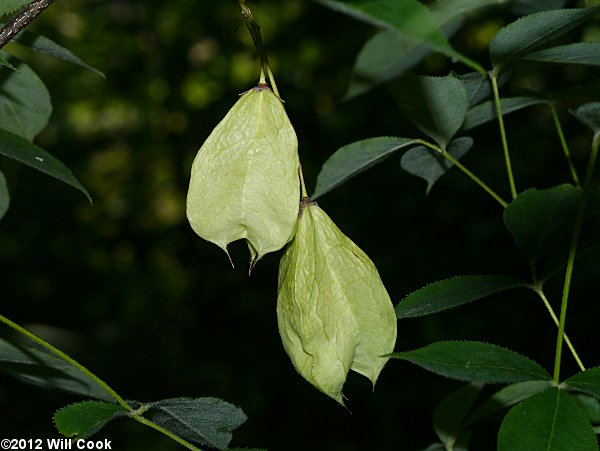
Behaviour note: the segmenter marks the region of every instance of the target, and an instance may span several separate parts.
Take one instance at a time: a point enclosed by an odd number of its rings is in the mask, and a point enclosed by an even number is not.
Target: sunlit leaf
[[[31,0],[3,0],[0,4],[0,16],[10,14],[18,10],[31,3]]]
[[[92,71],[102,77],[105,78],[104,74],[95,68],[86,63],[70,51],[44,36],[38,35],[35,34],[26,30],[23,30],[13,38],[12,42],[31,48],[33,50],[50,55]]]
[[[492,275],[476,275],[474,276],[462,276],[444,280],[430,284],[412,293],[397,305],[396,314],[398,318],[418,317],[439,312],[478,300],[499,292],[527,285],[524,281],[515,277]]]
[[[391,86],[392,92],[402,112],[423,132],[434,139],[444,149],[462,124],[467,111],[469,102],[464,84],[457,78],[451,75],[444,77],[418,76],[410,73],[393,82]]]
[[[590,19],[600,11],[600,7],[593,8],[565,9],[542,12],[523,17],[502,28],[493,38],[489,47],[491,57],[494,68],[494,74],[498,74],[504,67],[549,42],[561,36]]]
[[[407,151],[401,158],[401,167],[409,173],[422,178],[427,182],[426,194],[428,194],[433,186],[454,164],[438,152],[424,146],[417,146]],[[447,152],[453,157],[458,160],[466,154],[473,144],[473,140],[468,137],[461,137],[451,141],[447,148]]]
[[[596,133],[600,133],[600,102],[594,102],[585,104],[572,111],[572,113],[576,118],[589,127]]]
[[[317,0],[322,4],[334,10],[382,28],[393,29],[411,39],[417,44],[422,44],[433,50],[439,51],[451,57],[464,58],[461,54],[454,50],[438,27],[434,19],[427,8],[416,0],[375,0],[346,2],[331,0]]]
[[[472,108],[467,113],[461,130],[468,130],[472,129],[497,118],[496,105],[494,101],[490,100],[482,103]],[[500,100],[501,111],[503,116],[518,111],[527,107],[546,103],[546,100],[532,97],[507,97]]]
[[[578,64],[600,66],[600,43],[596,42],[579,42],[550,48],[528,54],[524,59],[531,61],[548,63],[571,64]]]
[[[0,129],[0,154],[13,159],[58,179],[74,187],[84,193],[91,204],[91,198],[88,192],[80,183],[68,168],[60,161],[44,150],[17,135],[7,131]]]
[[[10,59],[19,71],[4,70],[0,72],[0,128],[16,134],[30,141],[47,125],[52,109],[49,93],[41,80],[25,63]],[[0,51],[0,56],[7,58],[7,54]]]
[[[10,197],[8,188],[4,174],[0,170],[0,219],[2,219],[8,210],[10,203]]]
[[[529,189],[519,194],[507,207],[504,212],[504,223],[513,235],[518,248],[530,259],[538,259],[553,251],[558,243],[572,233],[575,215],[578,208],[582,191],[570,185],[561,185],[552,188],[543,190]]]
[[[129,411],[118,404],[95,401],[83,401],[66,406],[58,410],[54,415],[53,419],[58,430],[62,435],[79,439],[84,439],[90,437],[104,427],[108,422],[117,417],[122,416]]]
[[[0,338],[0,370],[5,372],[26,382],[46,388],[51,388],[107,401],[115,402],[111,395],[94,381],[67,362],[34,348],[14,345]]]
[[[550,380],[551,376],[537,363],[511,350],[496,345],[478,342],[458,341],[447,341],[435,343],[415,350],[391,354],[391,357],[409,361],[434,373],[453,379],[472,382],[491,383],[509,383],[536,380]]]
[[[220,399],[206,397],[208,398],[173,398],[145,404],[146,411],[144,417],[186,440],[219,449],[226,449],[232,438],[232,432],[248,419],[241,409]]]
[[[569,378],[564,382],[564,386],[567,388],[573,389],[578,391],[600,399],[600,367],[594,367],[581,372]]]
[[[313,200],[332,190],[349,179],[355,176],[386,159],[395,152],[401,149],[407,148],[416,144],[418,140],[414,139],[394,137],[378,137],[359,141],[344,146],[331,155],[324,164],[318,176],[315,191],[311,197]]]
[[[598,451],[598,445],[594,432],[584,411],[568,393],[557,388],[552,388],[537,394],[525,400],[511,409],[503,421],[499,432],[497,445],[499,451]]]

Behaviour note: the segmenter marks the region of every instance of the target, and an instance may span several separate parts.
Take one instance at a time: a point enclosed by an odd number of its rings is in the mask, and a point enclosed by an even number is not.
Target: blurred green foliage
[[[241,93],[258,81],[258,61],[236,2],[93,0],[63,0],[53,5],[29,28],[60,43],[106,74],[107,80],[74,66],[11,46],[9,50],[27,60],[48,86],[55,107],[51,122],[36,142],[66,163],[93,195],[93,208],[79,193],[28,168],[4,159],[0,163],[11,192],[11,208],[0,225],[1,311],[75,357],[127,397],[144,401],[180,396],[217,396],[242,407],[250,420],[235,433],[232,445],[265,447],[271,450],[356,450],[419,449],[434,440],[430,412],[454,384],[401,362],[391,362],[382,374],[374,394],[364,378],[351,375],[345,390],[352,415],[319,393],[296,374],[280,343],[275,313],[278,255],[267,255],[247,277],[247,250],[241,242],[230,249],[237,268],[233,269],[220,249],[198,238],[187,224],[184,209],[190,166],[197,149]],[[499,208],[458,172],[452,171],[425,198],[423,181],[400,172],[399,157],[393,159],[319,199],[335,222],[374,260],[395,304],[418,286],[453,275],[499,273],[526,275],[529,269],[503,225]],[[345,103],[339,102],[349,82],[355,55],[373,29],[310,2],[263,0],[250,4],[262,31],[281,94],[299,139],[300,155],[310,188],[321,164],[337,148],[352,141],[380,135],[410,136],[415,134],[384,87]],[[441,339],[487,339],[523,352],[550,368],[555,329],[550,320],[530,321],[545,314],[539,301],[526,292],[509,292],[462,311],[399,323],[397,351],[407,350]],[[513,155],[517,178],[541,188],[569,178],[546,110],[534,109],[516,113],[507,120],[509,140],[525,151]],[[0,374],[0,406],[4,411],[0,437],[23,438],[58,436],[50,420],[53,411],[76,398],[29,387]],[[477,146],[464,160],[505,196],[507,191],[496,123],[473,134]],[[581,336],[572,336],[584,361],[592,359],[594,348],[590,335],[599,304],[584,301],[595,272],[583,263],[575,269],[576,285],[569,321],[580,324]],[[455,37],[456,46],[489,66],[485,50],[491,35],[511,17],[497,12],[479,17]],[[117,449],[178,449],[176,445],[152,431],[127,422],[114,422],[96,438],[112,438]],[[597,69],[568,66],[544,71],[532,70],[518,80],[526,87],[564,86],[599,74]],[[565,108],[560,111],[577,165],[582,166],[591,135],[569,117]],[[465,69],[433,54],[418,67],[421,73],[441,74]],[[598,25],[589,25],[576,33],[598,37]],[[558,306],[559,280],[553,298]]]

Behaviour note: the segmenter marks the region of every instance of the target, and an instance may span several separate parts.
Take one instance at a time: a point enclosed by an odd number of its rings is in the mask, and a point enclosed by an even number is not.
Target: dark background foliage
[[[107,75],[107,80],[68,64],[10,47],[36,69],[52,93],[55,111],[50,124],[36,142],[70,166],[95,199],[93,208],[77,191],[4,158],[0,162],[11,189],[12,205],[0,232],[0,311],[79,359],[127,398],[145,401],[181,396],[218,396],[243,408],[250,420],[234,433],[232,445],[265,447],[271,450],[314,450],[419,449],[434,440],[430,412],[445,393],[459,386],[403,362],[390,361],[373,392],[366,379],[350,374],[345,391],[349,412],[312,388],[294,370],[279,341],[275,312],[278,254],[269,254],[247,275],[247,249],[238,242],[231,249],[236,266],[233,270],[221,250],[195,236],[185,219],[185,198],[191,163],[199,146],[241,93],[258,81],[258,61],[235,2],[92,0],[57,1],[31,28],[66,46]],[[528,275],[528,267],[502,223],[501,209],[458,171],[451,171],[425,198],[424,182],[401,171],[397,156],[321,198],[319,202],[341,229],[367,252],[378,267],[394,303],[424,284],[455,275],[476,274]],[[296,128],[307,184],[312,187],[321,164],[336,148],[355,140],[382,135],[419,136],[398,111],[385,86],[346,103],[340,100],[349,82],[355,55],[373,29],[308,1],[252,2],[290,119]],[[484,340],[511,347],[552,368],[555,328],[538,299],[526,291],[511,291],[457,311],[399,323],[397,350],[407,350],[443,339]],[[547,187],[570,179],[547,110],[533,108],[507,118],[518,187]],[[0,437],[41,438],[58,436],[50,419],[56,409],[78,398],[33,388],[0,373]],[[596,366],[598,303],[590,290],[596,270],[583,262],[575,268],[574,290],[567,328],[584,362]],[[505,197],[509,197],[497,127],[494,123],[474,133],[475,147],[463,160]],[[116,449],[176,449],[178,445],[134,423],[116,420],[96,437],[112,439]],[[494,11],[476,19],[453,39],[457,46],[490,67],[485,48],[492,34],[512,16]],[[542,71],[531,70],[517,81],[528,87],[563,86],[597,75],[597,69],[565,68]],[[591,134],[567,115],[568,104],[559,109],[578,167],[583,166]],[[465,69],[433,54],[419,66],[420,73],[441,74]],[[475,443],[490,443],[498,424],[490,423],[481,429]],[[559,279],[549,291],[554,306],[560,302]],[[576,33],[599,33],[595,24]],[[567,356],[565,375],[576,370]]]

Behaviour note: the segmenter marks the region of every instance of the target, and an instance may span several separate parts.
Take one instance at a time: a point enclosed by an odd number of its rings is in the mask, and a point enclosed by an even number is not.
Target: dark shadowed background
[[[275,312],[278,254],[268,254],[247,277],[248,252],[242,242],[230,248],[237,267],[232,269],[223,251],[195,236],[185,217],[185,199],[191,163],[200,145],[241,94],[258,81],[258,61],[236,1],[197,1],[58,0],[30,29],[57,41],[106,74],[106,80],[67,63],[10,47],[37,70],[52,95],[55,110],[50,125],[36,142],[67,164],[94,197],[92,207],[78,191],[12,161],[0,160],[11,191],[12,205],[0,228],[0,306],[2,314],[22,324],[78,359],[128,399],[147,401],[183,396],[216,396],[241,407],[250,419],[234,433],[232,446],[262,447],[271,450],[412,450],[424,448],[435,439],[430,414],[442,396],[460,385],[400,361],[389,361],[373,393],[367,379],[351,373],[345,388],[350,413],[310,386],[295,372],[280,343]],[[425,182],[401,171],[397,155],[318,200],[322,208],[375,262],[394,303],[424,284],[455,275],[476,274],[528,275],[528,266],[502,222],[501,207],[458,171],[450,171],[425,197]],[[310,1],[251,1],[283,99],[299,140],[301,159],[310,192],[321,165],[336,148],[356,140],[382,135],[421,136],[399,112],[386,86],[346,102],[340,101],[350,80],[355,56],[373,29]],[[556,331],[542,304],[528,291],[510,291],[456,311],[399,323],[397,350],[409,350],[442,339],[484,340],[511,347],[552,368]],[[547,187],[570,178],[547,110],[534,108],[509,116],[507,123],[518,187]],[[55,410],[80,398],[31,387],[0,373],[0,438],[58,438],[50,418]],[[583,360],[597,366],[597,295],[592,295],[596,268],[577,265],[569,319],[578,329],[568,330]],[[475,146],[463,160],[503,196],[509,196],[496,123],[473,132]],[[146,427],[123,420],[110,424],[95,437],[112,439],[115,450],[177,449],[178,445]],[[486,46],[492,34],[511,17],[495,12],[479,16],[453,40],[457,47],[489,67]],[[565,85],[597,73],[596,69],[567,68],[529,72],[518,81],[528,87]],[[559,109],[578,169],[584,166],[591,134],[570,117],[565,104]],[[433,54],[417,68],[422,73],[441,74],[465,69]],[[476,443],[493,443],[497,422],[480,428]],[[553,305],[558,306],[561,281],[556,279],[549,291]],[[576,370],[567,354],[565,373]],[[598,33],[597,24],[576,33]],[[16,338],[4,329],[2,336]]]

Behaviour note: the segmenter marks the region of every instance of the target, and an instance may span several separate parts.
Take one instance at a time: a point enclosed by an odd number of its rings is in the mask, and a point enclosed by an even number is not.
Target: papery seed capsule
[[[375,383],[388,358],[380,356],[392,353],[396,339],[397,323],[393,306],[375,266],[366,254],[344,235],[322,209],[315,204],[308,204],[300,217],[295,237],[286,250],[280,261],[277,312],[280,335],[285,349],[298,372],[313,385],[342,404],[342,388],[349,370],[353,370],[365,376]]]
[[[223,119],[215,128],[199,150],[193,163],[187,199],[187,217],[194,231],[203,238],[214,243],[227,252],[227,244],[245,237],[251,250],[251,266],[265,254],[282,248],[292,237],[298,213],[299,193],[297,137],[280,100],[266,85],[262,84],[244,93]]]

